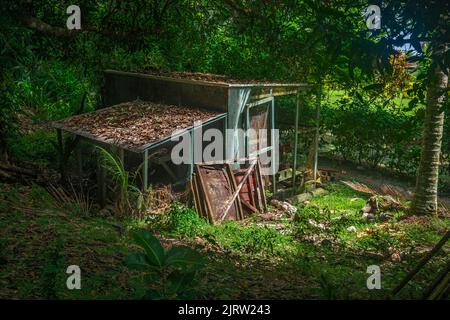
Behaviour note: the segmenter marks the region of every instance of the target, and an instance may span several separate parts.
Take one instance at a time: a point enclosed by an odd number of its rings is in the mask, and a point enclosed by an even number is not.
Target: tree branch
[[[30,18],[25,18],[23,21],[25,25],[29,28],[33,29],[40,32],[44,34],[50,35],[58,37],[63,37],[70,38],[81,31],[83,30],[69,30],[64,28],[52,26],[44,22],[37,18],[33,17],[28,17]]]

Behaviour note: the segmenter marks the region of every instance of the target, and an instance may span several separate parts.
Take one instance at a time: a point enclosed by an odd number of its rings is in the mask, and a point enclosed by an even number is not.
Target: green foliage
[[[344,159],[368,164],[374,167],[383,164],[402,173],[414,174],[417,168],[420,156],[420,136],[421,128],[419,115],[402,110],[391,102],[386,102],[379,99],[370,99],[356,91],[352,96],[345,96],[332,105],[328,104],[323,107],[322,117],[325,129],[333,135],[328,141],[334,148],[333,152],[339,155]]]
[[[65,268],[65,258],[63,254],[64,244],[64,240],[58,236],[50,245],[46,250],[44,258],[45,262],[41,270],[41,288],[42,294],[45,299],[53,300],[58,299],[57,293],[58,289],[58,282],[59,278],[58,277]]]
[[[140,217],[141,213],[146,209],[144,205],[145,202],[143,198],[144,196],[141,190],[133,184],[139,172],[139,169],[132,175],[125,169],[122,160],[117,156],[101,147],[96,147],[99,151],[103,167],[110,175],[116,188],[117,193],[116,208],[119,215],[127,217],[129,216]]]
[[[180,293],[179,298],[220,299],[280,298],[337,299],[386,299],[386,288],[393,288],[404,276],[442,236],[449,227],[449,219],[435,217],[431,219],[409,220],[407,216],[394,222],[363,222],[354,202],[366,201],[369,196],[357,192],[342,184],[327,185],[328,194],[310,198],[310,213],[300,212],[305,222],[267,221],[246,221],[242,223],[231,222],[220,225],[204,225],[194,240],[176,237],[176,242],[202,247],[206,260],[203,268],[188,287],[195,288],[195,293]],[[147,272],[147,259],[137,258],[133,260],[136,268],[145,270],[131,273],[126,266],[116,262],[137,251],[146,257],[145,249],[138,250],[134,241],[122,231],[134,227],[138,222],[119,220],[114,218],[69,216],[54,203],[44,201],[45,211],[35,205],[46,199],[44,191],[37,188],[0,184],[0,224],[5,262],[0,268],[0,298],[42,299],[52,295],[59,299],[132,299],[143,297],[148,289],[150,296],[161,297],[164,287],[172,286],[151,269]],[[447,262],[446,251],[441,251],[414,279],[401,293],[399,298],[412,299],[420,298],[423,291]],[[71,263],[81,265],[83,277],[81,290],[67,290],[65,268]],[[383,265],[382,290],[367,290],[365,285],[367,277],[366,268],[372,264]],[[268,245],[251,244],[252,236],[260,237],[267,232],[261,224],[273,224],[286,226],[283,231],[273,230],[269,232],[278,233],[273,243],[274,255]],[[391,261],[387,255],[387,246],[392,246],[395,251],[402,252],[405,258],[400,262]],[[310,233],[283,235],[292,228],[310,228]],[[150,240],[154,245],[144,247],[161,257],[159,246]],[[308,224],[309,218],[328,227],[323,230]],[[357,226],[357,234],[344,230],[351,225]],[[162,238],[172,240],[176,234],[163,233]],[[342,211],[326,214],[327,208],[332,210],[340,207]],[[152,221],[145,227],[161,228]],[[179,254],[170,254],[172,263]],[[168,288],[166,297],[175,297]],[[372,241],[372,232],[377,232]],[[346,219],[332,219],[341,216]],[[253,229],[253,235],[247,228]],[[244,246],[238,242],[247,242]],[[164,250],[165,257],[169,250]]]
[[[232,246],[237,249],[245,252],[252,253],[260,253],[266,251],[273,254],[277,245],[282,245],[284,238],[276,231],[266,226],[262,227],[252,227],[254,226],[245,229],[244,233],[242,234],[241,239],[235,239],[238,241],[233,241]]]
[[[143,298],[148,299],[177,299],[193,297],[195,276],[202,267],[203,263],[203,259],[201,255],[191,248],[183,246],[173,246],[169,250],[165,250],[158,239],[145,229],[138,229],[131,232],[132,240],[144,250],[144,252],[136,252],[127,256],[125,263],[129,269],[137,271],[144,272],[142,278],[146,286],[153,286],[152,288],[148,288]]]
[[[53,199],[52,198],[49,194],[44,187],[41,186],[34,183],[33,183],[30,188],[30,193],[32,197],[32,201],[33,205],[40,206],[47,206],[51,203]]]
[[[39,18],[50,27],[64,28],[66,2],[38,0],[0,3],[0,158],[6,149],[14,159],[39,162],[54,167],[57,159],[51,141],[55,138],[39,123],[71,116],[77,112],[80,99],[84,92],[88,93],[85,111],[93,110],[99,101],[103,69],[111,68],[134,71],[156,68],[220,73],[239,78],[306,81],[322,84],[328,80],[340,89],[356,88],[349,95],[325,105],[323,111],[324,132],[332,134],[329,143],[334,153],[348,159],[375,166],[380,164],[404,173],[415,174],[419,157],[422,111],[420,106],[425,100],[426,73],[433,50],[426,48],[419,58],[425,72],[414,80],[409,104],[393,99],[387,103],[385,93],[397,92],[395,86],[408,75],[403,73],[390,78],[393,35],[397,46],[409,41],[421,52],[421,36],[427,42],[446,38],[435,38],[442,14],[448,6],[435,1],[426,8],[419,1],[387,2],[383,8],[383,31],[368,32],[360,13],[368,1],[333,2],[329,1],[145,1],[131,2],[117,1],[81,2],[84,29],[65,38],[24,26],[27,17]],[[189,209],[174,204],[161,228],[169,234],[192,241],[202,238],[222,253],[238,256],[236,262],[225,256],[233,271],[233,278],[240,280],[243,261],[265,256],[265,262],[282,261],[294,266],[290,273],[307,275],[321,291],[320,296],[327,298],[348,298],[343,290],[355,292],[355,297],[368,296],[352,289],[361,288],[361,283],[348,283],[348,274],[364,276],[368,260],[362,253],[388,254],[387,247],[414,248],[419,244],[432,244],[445,226],[408,227],[385,229],[375,230],[357,214],[366,197],[341,186],[331,188],[329,195],[312,198],[310,204],[300,208],[299,221],[286,224],[286,231],[295,231],[292,237],[265,223],[231,222],[210,226]],[[79,246],[78,258],[82,260],[88,248],[98,244],[115,259],[118,249],[110,243],[125,243],[103,227],[110,222],[93,220],[77,221],[75,227],[62,216],[54,216],[42,211],[33,217],[0,201],[2,233],[8,235],[8,248],[30,248],[33,256],[36,251],[34,237],[52,236],[58,232]],[[163,274],[149,272],[148,280],[164,289],[147,293],[149,297],[183,297],[192,285],[192,273],[184,272],[176,257],[183,256],[184,248],[166,252],[148,234],[135,239],[145,250],[145,254],[134,256],[134,267],[149,270],[172,269]],[[78,292],[59,291],[54,277],[59,258],[56,253],[63,247],[50,242],[50,253],[40,252],[39,261],[44,267],[42,283],[36,284],[29,280],[10,277],[19,263],[30,260],[19,256],[8,263],[8,270],[0,269],[0,286],[7,288],[20,288],[20,295],[27,297],[29,288],[43,288],[38,297],[80,296],[98,297],[89,290]],[[118,187],[119,210],[123,214],[145,210],[143,194],[132,185],[134,177],[126,172],[120,160],[109,154],[103,154],[106,166]],[[103,269],[92,284],[106,297],[127,296],[115,287],[108,286],[117,269],[109,272]],[[39,187],[32,186],[29,196],[32,209],[48,206],[51,201]],[[446,120],[441,173],[449,176],[449,128]],[[281,101],[276,120],[285,121],[291,129],[294,109]],[[403,264],[388,265],[385,281],[393,283],[406,271]],[[314,125],[314,107],[302,110],[301,125]],[[16,234],[23,229],[32,229],[33,242]],[[429,281],[426,274],[421,285],[411,288],[411,298]],[[343,210],[346,218],[333,220],[332,210]],[[310,138],[300,141],[299,150],[308,150]],[[353,225],[362,236],[358,238],[345,230]],[[448,51],[436,61],[448,66]],[[253,264],[246,276],[252,279],[255,270]],[[310,224],[309,219],[326,227],[321,229]],[[223,266],[214,265],[214,271],[220,275]],[[286,134],[285,141],[293,141],[291,131]],[[14,202],[20,203],[23,198],[15,193]],[[400,30],[410,37],[397,36]],[[36,225],[47,229],[35,232]],[[327,241],[311,244],[317,238]],[[93,256],[98,258],[99,252],[90,252]]]
[[[140,71],[150,69],[167,69],[167,63],[164,57],[158,47],[154,46],[153,47],[136,51],[130,54],[125,50],[119,47],[114,48],[107,59],[110,60],[108,68],[121,70],[136,71]]]
[[[192,238],[199,234],[206,227],[207,223],[204,219],[200,218],[197,213],[193,209],[187,208],[180,204],[176,202],[172,204],[168,213],[168,220],[167,225],[168,229],[175,233],[183,236],[188,238]]]
[[[169,235],[174,236],[181,237],[185,239],[193,239],[198,237],[206,239],[209,243],[226,251],[266,255],[279,254],[284,244],[288,243],[288,237],[281,234],[276,230],[264,225],[245,224],[244,225],[234,221],[229,221],[214,225],[209,224],[196,213],[193,209],[187,208],[177,203],[173,203],[169,211],[151,222],[153,229],[165,232]]]
[[[21,65],[18,69],[7,70],[3,78],[3,85],[8,86],[1,94],[3,107],[2,118],[4,125],[1,133],[10,154],[19,160],[27,161],[31,158],[36,161],[47,162],[56,162],[55,153],[52,143],[55,135],[42,125],[43,122],[60,119],[70,116],[79,111],[81,99],[85,91],[89,93],[86,100],[84,111],[92,111],[95,97],[92,93],[93,87],[82,76],[78,67],[59,61],[46,61],[36,60],[30,68]]]
[[[234,252],[257,255],[267,255],[280,254],[284,250],[283,246],[289,242],[289,237],[283,235],[279,232],[265,225],[259,226],[255,224],[241,225],[238,223],[231,221],[212,227],[203,235],[210,242],[217,245],[227,251]]]

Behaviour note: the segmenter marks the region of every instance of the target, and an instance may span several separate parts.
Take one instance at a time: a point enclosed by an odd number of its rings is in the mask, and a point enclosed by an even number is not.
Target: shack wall
[[[191,81],[176,80],[160,78],[156,78],[150,75],[133,73],[110,70],[106,70],[104,74],[103,101],[103,106],[107,107],[124,102],[132,101],[138,99],[158,103],[192,107],[227,112],[228,110],[228,87],[213,84],[195,83]]]

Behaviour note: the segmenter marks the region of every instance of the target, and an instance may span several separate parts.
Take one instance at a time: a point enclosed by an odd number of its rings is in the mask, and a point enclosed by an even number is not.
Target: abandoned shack
[[[146,188],[155,181],[151,181],[149,167],[154,167],[163,172],[164,177],[170,177],[170,183],[184,183],[190,180],[194,169],[194,161],[189,165],[174,165],[170,158],[170,151],[175,143],[171,139],[173,133],[178,130],[188,131],[194,144],[195,132],[199,127],[204,130],[211,127],[224,131],[228,129],[234,131],[241,129],[267,129],[270,134],[268,146],[254,150],[245,149],[245,157],[256,156],[269,152],[274,156],[275,151],[273,147],[276,109],[276,97],[286,95],[296,95],[296,107],[295,132],[298,132],[300,97],[314,87],[312,85],[299,83],[273,83],[262,81],[241,81],[211,74],[162,72],[138,73],[106,70],[104,74],[103,101],[102,109],[53,122],[52,125],[57,131],[59,143],[62,147],[62,132],[73,133],[76,137],[107,148],[118,155],[126,168],[142,168],[142,187]],[[104,203],[106,192],[104,171],[99,165],[97,176],[100,203]],[[232,141],[225,144],[231,150],[225,150],[225,154],[233,156],[237,154],[240,147],[237,135],[232,135]],[[297,133],[294,141],[293,172],[297,171]],[[276,173],[271,174],[271,186],[276,192]],[[292,174],[292,185],[295,186],[296,174]],[[317,170],[317,154],[314,169]]]

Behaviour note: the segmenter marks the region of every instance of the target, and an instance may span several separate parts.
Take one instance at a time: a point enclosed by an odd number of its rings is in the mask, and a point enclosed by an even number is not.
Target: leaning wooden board
[[[241,201],[244,205],[243,208],[246,213],[258,213],[261,209],[258,195],[255,189],[256,183],[255,170],[254,168],[252,173],[245,182],[240,192],[239,196]],[[247,172],[247,169],[238,169],[233,172],[237,184],[241,183],[244,176]]]
[[[205,197],[205,201],[209,207],[211,222],[216,221],[220,218],[229,201],[232,197],[235,191],[235,185],[234,178],[230,174],[230,170],[225,166],[220,164],[218,165],[208,165],[196,164],[196,173],[198,174],[203,193]],[[239,199],[236,199],[228,211],[226,215],[222,220],[238,220],[242,219],[242,208]]]
[[[259,165],[259,161],[255,165],[252,170],[247,163],[246,168],[237,169],[233,172],[237,185],[241,182],[248,170],[251,170],[251,174],[245,182],[244,185],[240,191],[240,197],[241,201],[244,205],[243,207],[247,213],[251,213],[266,212],[267,210],[266,201],[264,191],[264,185],[262,179]]]

